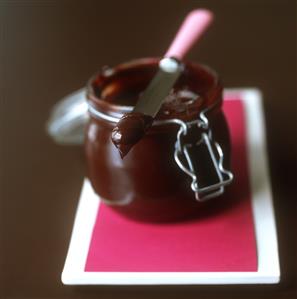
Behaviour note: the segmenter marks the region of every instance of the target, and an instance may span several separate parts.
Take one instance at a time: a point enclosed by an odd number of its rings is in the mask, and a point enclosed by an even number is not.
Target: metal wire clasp
[[[222,194],[225,190],[225,186],[231,183],[233,179],[233,174],[229,170],[224,169],[223,164],[224,154],[221,147],[217,142],[213,140],[212,132],[209,126],[208,118],[206,117],[205,112],[202,111],[199,116],[199,119],[190,123],[186,123],[180,120],[180,128],[177,134],[177,140],[176,140],[174,156],[176,162],[180,169],[192,178],[191,188],[195,193],[196,200],[200,201],[204,201]],[[192,125],[198,125],[198,127],[202,129],[201,139],[194,145],[199,146],[205,145],[217,176],[217,182],[200,188],[197,175],[197,171],[194,171],[193,163],[188,149],[193,146],[191,143],[182,143],[182,136],[187,136],[188,128]]]

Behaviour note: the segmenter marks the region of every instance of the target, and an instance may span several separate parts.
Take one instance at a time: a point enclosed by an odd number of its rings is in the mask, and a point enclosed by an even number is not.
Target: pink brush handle
[[[213,20],[213,14],[209,11],[205,9],[197,9],[189,13],[180,28],[178,32],[164,57],[174,57],[180,60],[182,60],[186,54],[197,40],[201,37],[203,33]]]

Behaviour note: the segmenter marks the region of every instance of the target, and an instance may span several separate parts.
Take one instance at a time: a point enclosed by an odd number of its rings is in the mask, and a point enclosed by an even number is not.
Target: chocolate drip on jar
[[[119,151],[122,158],[126,156],[130,150],[145,134],[147,130],[151,125],[153,121],[153,117],[144,114],[139,112],[131,112],[124,115],[119,121],[116,126],[112,131],[111,139],[113,143]]]

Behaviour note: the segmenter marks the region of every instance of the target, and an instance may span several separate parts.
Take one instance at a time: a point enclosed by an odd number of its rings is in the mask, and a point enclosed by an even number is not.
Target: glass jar
[[[192,216],[206,204],[208,199],[215,197],[223,193],[226,185],[232,181],[232,173],[228,171],[230,159],[230,146],[228,128],[224,115],[221,109],[222,99],[222,86],[216,74],[207,67],[193,63],[185,63],[184,71],[165,100],[152,126],[142,140],[134,146],[125,158],[121,159],[119,152],[111,140],[111,131],[123,114],[132,110],[140,94],[146,87],[157,71],[159,58],[146,58],[131,61],[112,68],[104,68],[88,82],[87,91],[90,119],[86,129],[85,147],[88,176],[95,191],[103,202],[124,215],[138,220],[151,221],[172,221]]]

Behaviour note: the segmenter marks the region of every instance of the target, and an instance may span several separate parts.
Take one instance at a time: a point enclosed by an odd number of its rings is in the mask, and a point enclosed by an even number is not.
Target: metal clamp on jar
[[[213,138],[212,132],[209,127],[209,123],[206,114],[207,110],[205,110],[200,113],[199,119],[188,124],[182,121],[179,121],[180,125],[180,130],[178,131],[174,157],[176,162],[182,171],[183,171],[192,178],[191,188],[195,194],[196,201],[204,201],[223,194],[225,189],[225,186],[231,183],[233,179],[233,174],[224,168],[223,164],[224,158],[224,154],[220,145]],[[194,165],[194,160],[192,159],[191,152],[197,155],[203,146],[206,146],[209,157],[209,166],[214,168],[217,178],[217,182],[206,186],[200,187],[199,180],[199,163],[197,168]],[[186,135],[190,126],[197,126],[203,131],[197,141],[193,143],[182,143],[182,136]]]

